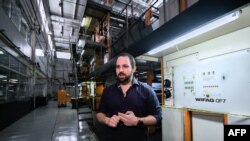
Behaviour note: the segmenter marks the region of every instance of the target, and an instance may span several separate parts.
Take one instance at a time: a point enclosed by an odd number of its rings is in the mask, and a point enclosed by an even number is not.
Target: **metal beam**
[[[67,23],[56,21],[52,21],[52,24],[63,26],[66,28],[74,28],[79,29],[80,27],[80,25],[78,25],[71,23]]]
[[[135,58],[138,59],[148,61],[159,62],[159,58],[155,57],[148,56],[144,55],[142,55]]]
[[[50,16],[52,21],[63,23],[66,23],[75,24],[79,26],[81,25],[81,21],[79,20],[71,19],[67,18],[54,15],[52,15]]]
[[[72,39],[78,39],[78,36],[54,36],[54,38],[58,38],[67,40]]]
[[[76,39],[72,38],[67,38],[69,39],[65,38],[54,38],[55,41],[68,42],[76,42],[78,40],[75,38]]]

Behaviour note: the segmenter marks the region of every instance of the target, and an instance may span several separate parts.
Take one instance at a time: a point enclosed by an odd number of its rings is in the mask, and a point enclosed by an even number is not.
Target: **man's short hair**
[[[129,58],[131,66],[133,67],[131,68],[135,68],[136,64],[136,62],[134,58],[131,54],[127,53],[120,53],[117,57],[115,62],[117,62],[117,59],[122,56],[127,56]]]

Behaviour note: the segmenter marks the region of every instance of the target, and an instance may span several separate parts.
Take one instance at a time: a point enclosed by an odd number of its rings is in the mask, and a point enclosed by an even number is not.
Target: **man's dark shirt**
[[[118,115],[118,112],[125,113],[132,110],[136,117],[144,117],[150,115],[154,116],[156,119],[158,124],[160,123],[162,118],[161,115],[161,108],[158,100],[155,93],[149,86],[138,81],[133,78],[132,85],[128,90],[125,97],[119,84],[117,83],[105,88],[101,98],[101,100],[98,112],[105,113],[108,117],[112,117],[114,115]],[[106,130],[106,140],[109,141],[147,141],[148,139],[147,126],[132,126],[130,127],[126,126],[120,121],[116,128],[110,127]]]

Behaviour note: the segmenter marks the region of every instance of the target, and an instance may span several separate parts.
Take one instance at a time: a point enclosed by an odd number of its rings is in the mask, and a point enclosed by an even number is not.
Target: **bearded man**
[[[135,79],[133,75],[136,70],[136,64],[135,60],[133,56],[127,53],[120,53],[116,59],[116,71],[117,83],[111,85],[105,88],[102,95],[99,108],[96,115],[99,122],[105,124],[107,128],[104,139],[106,141],[148,141],[148,135],[147,126],[159,124],[161,123],[162,115],[162,111],[159,102],[155,93],[151,87]]]

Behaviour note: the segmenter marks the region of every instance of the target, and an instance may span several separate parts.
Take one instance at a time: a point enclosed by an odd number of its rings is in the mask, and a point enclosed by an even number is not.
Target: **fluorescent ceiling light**
[[[71,55],[70,53],[62,52],[56,52],[57,58],[64,59],[70,59]]]
[[[81,24],[82,27],[88,28],[91,22],[92,18],[93,17],[84,17]]]
[[[95,57],[93,57],[90,62],[90,64],[93,64],[95,60]]]
[[[159,62],[159,59],[157,57],[153,57],[144,55],[142,55],[137,57],[134,59],[139,60],[143,60],[148,61]]]
[[[81,56],[84,54],[85,50],[83,49],[81,53]]]
[[[0,54],[4,54],[4,52],[0,50]]]
[[[126,23],[126,21],[125,20],[114,17],[110,17],[110,19],[116,20],[121,22]]]
[[[35,50],[36,56],[44,56],[43,50],[39,49],[37,49]]]
[[[1,75],[0,73],[0,78],[7,78],[7,76],[5,75]]]
[[[237,11],[223,17],[213,21],[203,26],[199,27],[192,31],[179,37],[175,38],[175,39],[168,42],[148,52],[148,54],[152,55],[174,46],[180,43],[195,37],[209,31],[221,26],[235,20],[239,18],[240,13],[241,12]]]
[[[9,82],[12,83],[17,83],[19,81],[16,79],[10,79]]]
[[[15,79],[11,79],[8,81],[14,81],[15,82],[19,80]]]
[[[85,46],[86,42],[84,39],[79,39],[77,45],[78,47],[82,47],[83,48]]]

